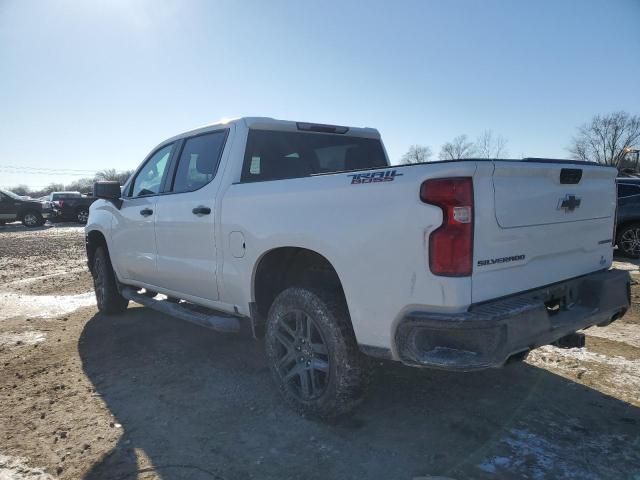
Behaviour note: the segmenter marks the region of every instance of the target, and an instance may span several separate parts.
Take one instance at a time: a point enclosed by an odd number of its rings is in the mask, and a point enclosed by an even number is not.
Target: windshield
[[[0,190],[0,194],[1,193],[15,200],[21,200],[21,197],[12,192],[5,190]]]

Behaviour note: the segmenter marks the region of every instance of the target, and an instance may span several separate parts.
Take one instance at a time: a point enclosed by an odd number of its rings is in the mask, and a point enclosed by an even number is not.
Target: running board
[[[157,311],[219,332],[230,333],[237,333],[241,331],[241,319],[231,315],[191,304],[186,302],[177,303],[173,303],[166,300],[157,300],[144,295],[131,288],[126,287],[121,290],[121,295],[127,299],[135,302]]]

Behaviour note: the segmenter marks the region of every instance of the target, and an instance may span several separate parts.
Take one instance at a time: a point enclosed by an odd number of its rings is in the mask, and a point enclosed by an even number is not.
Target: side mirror
[[[103,199],[111,201],[118,208],[120,208],[122,204],[120,184],[116,181],[99,181],[94,183],[93,193],[94,197]]]

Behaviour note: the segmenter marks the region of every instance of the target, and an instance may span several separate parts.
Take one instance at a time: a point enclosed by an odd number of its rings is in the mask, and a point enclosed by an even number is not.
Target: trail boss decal
[[[397,176],[401,176],[404,174],[399,173],[395,170],[386,170],[384,171],[380,171],[364,173],[352,174],[347,176],[352,178],[351,184],[360,184],[373,183],[393,181]]]
[[[478,267],[491,265],[511,262],[524,260],[526,255],[522,254],[523,255],[519,255],[497,258],[490,259],[484,260],[478,260],[477,265]]]

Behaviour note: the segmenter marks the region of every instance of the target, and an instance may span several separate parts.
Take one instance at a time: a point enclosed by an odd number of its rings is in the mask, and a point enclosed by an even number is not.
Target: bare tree
[[[491,130],[485,130],[483,134],[478,139],[476,142],[475,147],[477,155],[481,158],[492,159],[496,159],[508,155],[506,148],[507,141],[502,135],[494,135]]]
[[[402,156],[401,161],[404,164],[414,164],[419,163],[428,162],[432,155],[431,149],[427,146],[416,145],[412,145],[406,153]]]
[[[81,178],[66,185],[66,190],[75,191],[79,191],[83,193],[89,192],[93,190],[94,179],[90,178]]]
[[[114,169],[106,169],[98,172],[95,177],[95,181],[102,180],[119,181],[121,185],[125,183],[132,174],[134,170],[130,170],[119,172]]]
[[[640,116],[621,111],[609,114],[594,116],[590,122],[579,127],[577,135],[572,139],[572,143],[568,149],[574,158],[618,167],[625,157],[628,149],[634,146],[638,149],[640,142]]]
[[[476,155],[476,147],[474,143],[469,140],[466,134],[458,135],[450,142],[446,142],[441,148],[439,155],[439,160],[454,160],[466,158],[471,158]]]
[[[31,194],[29,187],[25,185],[19,185],[15,187],[10,190],[17,195],[23,196],[27,196]]]

